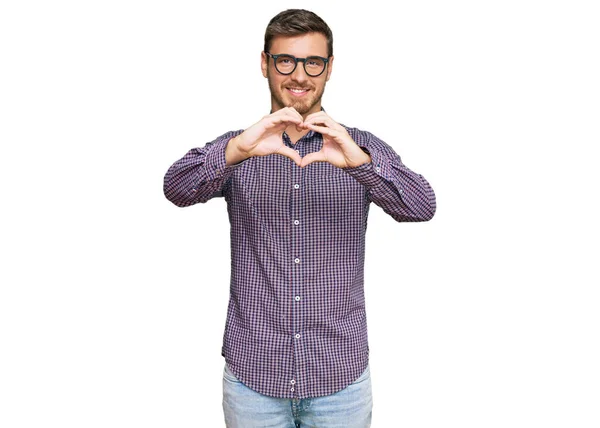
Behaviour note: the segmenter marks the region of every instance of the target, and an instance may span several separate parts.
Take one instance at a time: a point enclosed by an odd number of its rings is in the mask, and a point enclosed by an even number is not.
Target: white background
[[[201,146],[227,131],[247,127],[269,111],[269,91],[258,67],[265,26],[273,15],[291,6],[311,9],[327,21],[334,33],[335,66],[322,103],[331,117],[345,124],[371,131],[394,147],[408,167],[426,176],[437,193],[438,210],[432,222],[399,224],[373,206],[367,238],[366,290],[374,397],[373,427],[440,428],[547,427],[600,427],[600,307],[597,146],[600,142],[599,15],[592,1],[495,1],[349,2],[331,1],[210,2],[210,7],[191,1],[14,1],[0,5],[0,179],[2,196],[0,298],[0,427],[33,427],[223,427],[221,387],[223,360],[220,354],[228,295],[229,263],[228,223],[223,199],[182,209],[164,199],[161,182],[168,167],[192,147]]]

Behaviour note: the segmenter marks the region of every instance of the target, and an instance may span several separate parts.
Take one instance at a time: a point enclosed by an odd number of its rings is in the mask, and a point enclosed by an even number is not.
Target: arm
[[[320,151],[306,155],[302,161],[302,167],[314,162],[323,161],[343,169],[367,189],[369,199],[380,207],[397,221],[428,221],[433,217],[436,209],[435,195],[429,183],[420,175],[413,172],[401,163],[400,158],[388,145],[371,134],[357,129],[348,128],[337,123],[323,111],[308,115],[302,126],[323,134],[323,146]]]
[[[301,161],[298,153],[284,144],[282,138],[283,133],[289,125],[299,126],[303,119],[298,112],[292,108],[283,108],[263,118],[258,122],[245,130],[235,131],[223,135],[202,148],[190,150],[183,158],[173,164],[166,173],[164,181],[164,195],[177,206],[183,207],[199,203],[203,203],[216,196],[220,196],[224,190],[228,179],[236,167],[245,160],[255,156],[267,156],[273,154],[286,156],[299,165]]]
[[[358,146],[371,155],[371,162],[355,167],[343,169],[367,188],[369,199],[397,221],[402,222],[412,222],[427,221],[432,219],[436,210],[436,199],[433,189],[423,176],[412,171],[403,164],[400,157],[385,143],[369,133],[356,130],[348,130]]]
[[[225,151],[230,140],[243,131],[232,131],[221,136],[201,148],[193,148],[182,158],[174,163],[168,170],[164,178],[164,193],[167,199],[177,206],[183,207],[199,203],[204,203],[216,196],[220,196],[227,181],[237,165],[226,166]]]

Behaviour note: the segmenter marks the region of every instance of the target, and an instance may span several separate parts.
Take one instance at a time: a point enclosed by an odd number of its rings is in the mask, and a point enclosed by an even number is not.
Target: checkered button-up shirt
[[[201,148],[194,148],[171,166],[165,176],[164,193],[170,201],[181,207],[205,202],[214,197],[225,196],[231,227],[231,271],[230,294],[222,351],[228,366],[238,379],[253,390],[269,396],[291,398],[317,397],[332,394],[351,384],[366,368],[369,354],[363,280],[364,276],[365,236],[369,206],[373,202],[398,221],[426,221],[433,217],[436,207],[434,192],[425,179],[405,166],[398,155],[385,143],[370,133],[353,128],[346,128],[355,142],[371,155],[372,162],[357,167],[341,169],[324,162],[314,163],[302,168],[286,157],[275,155],[251,158],[232,166],[226,166],[225,151],[228,141],[243,131],[228,132]],[[311,131],[293,145],[284,133],[284,143],[298,151],[301,157],[321,149],[322,134]]]

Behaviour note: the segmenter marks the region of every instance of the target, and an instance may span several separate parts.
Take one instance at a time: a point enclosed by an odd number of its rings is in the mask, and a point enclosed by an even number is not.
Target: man
[[[327,427],[362,428],[370,426],[372,405],[363,281],[365,237],[369,204],[373,202],[398,221],[426,221],[432,218],[436,208],[434,192],[424,178],[408,169],[388,145],[370,133],[338,124],[322,109],[321,99],[333,65],[332,33],[326,23],[314,13],[303,10],[287,10],[274,17],[267,26],[261,62],[262,74],[267,78],[271,94],[271,112],[247,129],[229,132],[200,148],[193,149],[171,166],[165,177],[164,189],[166,197],[177,206],[187,206],[221,196],[226,199],[231,227],[231,272],[230,295],[222,352],[226,361],[223,384],[223,403],[226,423],[229,428],[274,427]]]

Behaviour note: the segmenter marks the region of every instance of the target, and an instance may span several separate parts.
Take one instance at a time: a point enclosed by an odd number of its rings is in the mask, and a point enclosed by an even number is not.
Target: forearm
[[[205,202],[221,193],[229,177],[235,167],[226,165],[225,152],[228,141],[235,136],[237,132],[232,132],[224,135],[203,147],[190,150],[186,155],[171,166],[164,177],[164,193],[167,199],[176,205],[182,207]]]
[[[225,165],[230,166],[240,163],[249,158],[248,154],[241,151],[237,142],[238,136],[230,139],[225,150]]]
[[[370,154],[371,162],[355,168],[345,170],[366,188],[370,200],[380,207],[397,221],[402,222],[410,222],[427,221],[432,219],[436,210],[436,200],[434,191],[427,180],[421,175],[411,170],[402,163],[399,156],[386,144],[372,136],[369,140],[357,138],[362,148]]]
[[[412,171],[402,164],[398,165],[392,163],[391,167],[392,171],[391,178],[387,180],[381,185],[373,188],[369,191],[370,199],[382,208],[397,221],[407,221],[411,222],[428,221],[432,219],[436,210],[436,201],[435,194],[429,183],[423,176]]]

